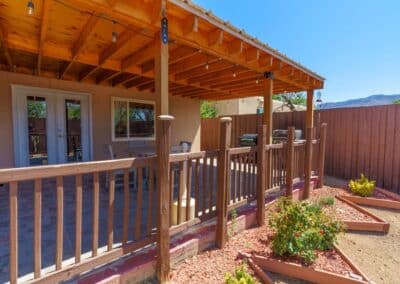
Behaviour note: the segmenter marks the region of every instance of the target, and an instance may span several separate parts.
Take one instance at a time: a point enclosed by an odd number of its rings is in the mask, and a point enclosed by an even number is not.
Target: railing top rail
[[[228,152],[230,155],[239,154],[243,154],[247,153],[256,152],[257,150],[257,149],[254,145],[253,147],[249,146],[245,146],[247,147],[242,147],[230,148],[228,151]]]
[[[170,154],[170,158],[169,156],[170,162],[175,162],[186,161],[190,159],[204,158],[207,154],[210,151],[201,151],[199,152],[180,153],[178,153]]]
[[[156,160],[156,156],[150,156],[146,157],[117,159],[113,160],[96,161],[75,163],[51,165],[35,167],[28,167],[4,169],[0,169],[0,183],[7,183],[13,181],[33,180],[39,178],[50,178],[58,176],[69,176],[97,172],[139,167],[144,167],[152,165]]]

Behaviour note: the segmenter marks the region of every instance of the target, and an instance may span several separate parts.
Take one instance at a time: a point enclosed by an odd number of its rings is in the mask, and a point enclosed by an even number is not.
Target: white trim
[[[111,96],[111,105],[110,103],[111,111],[111,132],[112,142],[134,141],[155,141],[156,125],[155,113],[156,109],[156,105],[155,101],[145,100],[127,98],[123,97],[119,97]],[[126,138],[120,137],[116,138],[115,135],[114,111],[114,103],[115,101],[119,101],[126,102],[126,104],[130,103],[128,102],[141,103],[146,104],[153,105],[154,109],[154,115],[153,119],[154,123],[154,132],[153,137],[130,137],[129,116],[129,109],[128,104],[127,107],[127,136]]]
[[[11,84],[12,96],[13,127],[15,166],[27,166],[29,162],[27,153],[29,151],[26,144],[27,139],[22,138],[27,134],[27,129],[22,129],[24,125],[23,121],[27,120],[25,112],[20,109],[26,110],[23,104],[26,100],[26,95],[34,95],[44,97],[48,100],[48,105],[52,104],[56,108],[51,110],[47,110],[50,115],[50,120],[46,119],[47,129],[53,128],[57,130],[57,127],[65,128],[65,125],[61,125],[59,119],[65,119],[64,111],[60,107],[60,102],[56,99],[61,98],[64,100],[69,98],[82,99],[82,107],[88,112],[83,115],[87,118],[81,120],[81,127],[82,133],[88,133],[87,136],[82,135],[82,143],[85,143],[86,153],[82,158],[86,161],[93,160],[93,136],[92,101],[92,97],[91,93],[70,91],[55,89],[34,87],[23,85]],[[61,158],[60,150],[63,154],[65,152],[59,148],[61,145],[58,140],[58,135],[48,136],[48,147],[49,163],[67,162]],[[82,125],[86,122],[87,125]]]

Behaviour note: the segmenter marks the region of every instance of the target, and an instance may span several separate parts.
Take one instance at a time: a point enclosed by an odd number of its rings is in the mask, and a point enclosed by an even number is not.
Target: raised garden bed
[[[319,252],[319,256],[315,264],[308,266],[303,265],[295,259],[288,259],[276,258],[273,254],[267,255],[250,254],[242,253],[243,257],[247,258],[250,265],[258,276],[265,283],[274,283],[265,271],[267,271],[282,274],[287,276],[317,283],[337,283],[342,284],[369,283],[367,278],[351,261],[342,251],[335,246],[335,249],[330,251]]]
[[[391,192],[381,188],[375,188],[372,197],[363,197],[354,195],[349,192],[351,194],[345,194],[341,196],[343,198],[356,204],[377,207],[391,209],[400,210],[400,195]]]
[[[376,232],[387,233],[389,229],[390,225],[389,223],[349,200],[347,198],[351,196],[349,192],[342,189],[329,188],[315,189],[311,193],[311,200],[317,200],[328,196],[335,197],[335,201],[333,205],[328,205],[324,206],[324,210],[329,214],[333,214],[344,223],[346,230]]]

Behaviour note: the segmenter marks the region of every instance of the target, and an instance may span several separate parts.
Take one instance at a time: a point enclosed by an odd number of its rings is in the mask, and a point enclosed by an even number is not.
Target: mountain
[[[322,103],[320,107],[318,108],[322,109],[339,108],[352,107],[371,106],[384,105],[391,104],[395,100],[400,99],[400,94],[388,95],[379,94],[375,95],[372,95],[368,97],[364,98],[352,99],[340,102],[332,102]]]

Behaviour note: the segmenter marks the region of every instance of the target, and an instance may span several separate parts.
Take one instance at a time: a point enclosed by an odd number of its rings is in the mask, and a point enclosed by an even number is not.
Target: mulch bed
[[[172,271],[171,278],[172,283],[224,283],[224,277],[227,272],[232,273],[236,267],[242,263],[240,256],[240,252],[249,253],[254,253],[271,259],[280,260],[293,263],[302,264],[301,259],[295,258],[278,257],[274,255],[270,246],[271,240],[273,234],[271,229],[267,225],[246,230],[231,238],[224,249],[214,249],[193,257],[186,260]],[[356,273],[334,250],[328,251],[317,252],[318,256],[316,260],[310,267],[319,269],[347,276],[351,273]],[[336,199],[334,207],[339,211],[343,209],[344,213],[341,217],[346,218],[354,217],[357,213],[349,210],[354,209]],[[342,190],[335,189],[327,187],[327,188],[317,190],[312,192],[312,198],[317,198],[318,196],[343,194]],[[359,211],[356,217],[365,220],[364,214]],[[250,268],[249,272],[253,273]]]

